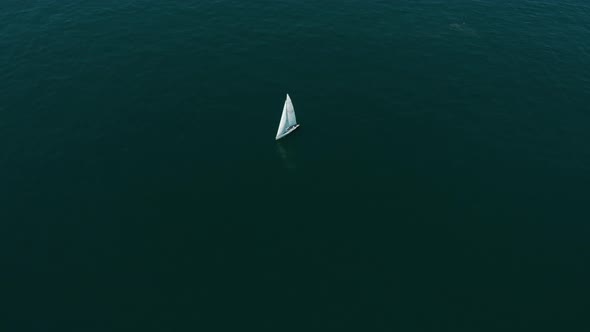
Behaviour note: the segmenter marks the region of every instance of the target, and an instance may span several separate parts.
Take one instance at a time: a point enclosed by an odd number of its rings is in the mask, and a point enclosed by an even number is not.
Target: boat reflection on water
[[[276,145],[278,154],[282,161],[285,168],[289,170],[295,170],[296,166],[294,160],[291,158],[289,158],[289,154],[286,147],[281,144],[282,143],[277,143]]]

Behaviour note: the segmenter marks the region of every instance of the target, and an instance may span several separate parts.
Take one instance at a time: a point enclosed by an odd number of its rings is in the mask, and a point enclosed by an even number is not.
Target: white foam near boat
[[[294,108],[290,98],[288,94],[287,94],[281,118],[276,137],[276,141],[284,137],[292,132],[300,126],[297,123]]]

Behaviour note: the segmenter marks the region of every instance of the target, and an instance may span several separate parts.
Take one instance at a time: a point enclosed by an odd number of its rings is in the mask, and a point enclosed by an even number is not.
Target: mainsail
[[[288,93],[286,99],[281,117],[281,118],[276,137],[278,139],[284,136],[294,129],[297,124],[296,118],[293,105]]]
[[[287,128],[293,126],[297,124],[296,118],[293,105],[291,100],[288,94],[287,95],[286,100],[284,108],[286,109],[287,117]]]

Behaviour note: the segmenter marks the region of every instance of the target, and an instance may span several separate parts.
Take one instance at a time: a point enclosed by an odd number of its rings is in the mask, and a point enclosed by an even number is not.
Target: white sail
[[[287,94],[286,100],[285,103],[285,107],[287,115],[287,128],[293,126],[297,124],[296,118],[293,105],[289,95]]]
[[[286,99],[283,109],[280,122],[277,133],[276,138],[277,140],[281,138],[295,129],[297,124],[296,118],[293,105],[290,98],[288,93]]]
[[[281,117],[280,122],[277,133],[276,137],[277,139],[286,132],[287,127],[288,129],[287,120],[287,116],[286,105],[285,103]]]

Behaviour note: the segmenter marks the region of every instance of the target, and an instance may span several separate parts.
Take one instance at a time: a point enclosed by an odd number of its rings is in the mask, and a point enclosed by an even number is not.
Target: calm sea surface
[[[3,0],[0,7],[0,205],[3,298],[2,331],[581,331],[590,327],[590,2],[583,0],[468,1],[286,0],[277,1],[125,0]],[[301,128],[280,142],[274,140],[286,92],[292,98]]]

